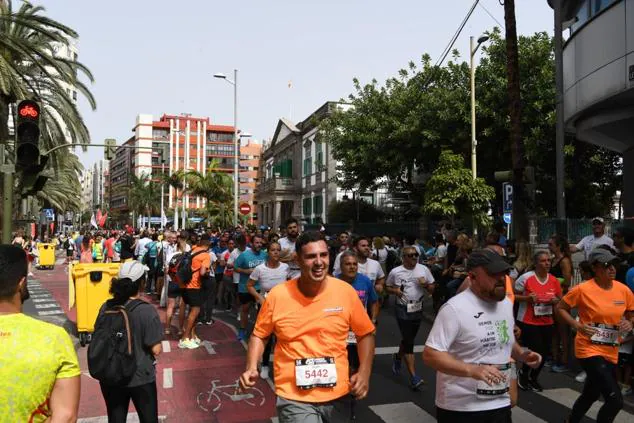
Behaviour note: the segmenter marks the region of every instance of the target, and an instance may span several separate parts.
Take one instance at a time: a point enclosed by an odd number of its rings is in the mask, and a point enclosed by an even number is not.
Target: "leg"
[[[200,306],[190,306],[190,312],[187,318],[185,326],[183,335],[182,339],[191,339],[195,333],[194,329],[198,315],[200,311]]]
[[[128,388],[114,387],[109,387],[100,383],[100,387],[106,404],[109,423],[126,423],[130,398],[130,394]]]
[[[131,398],[139,417],[139,421],[142,423],[158,423],[158,407],[156,382],[151,383],[131,388],[130,387]]]
[[[171,322],[173,315],[176,299],[177,298],[169,298],[168,296],[168,300],[166,314],[165,328],[166,332],[167,333],[171,332]]]
[[[214,277],[211,281],[211,285],[208,290],[205,306],[205,322],[213,322],[213,311],[216,300],[216,293],[217,285]]]
[[[582,393],[573,405],[569,419],[569,423],[579,423],[593,404],[593,403],[597,401],[601,393],[597,380],[600,372],[597,368],[601,365],[602,357],[591,357],[584,359],[579,359],[579,362],[582,368],[587,374],[587,376]]]
[[[597,418],[597,423],[609,423],[613,422],[619,412],[623,407],[623,399],[619,384],[616,380],[616,365],[603,359],[605,367],[602,367],[602,376],[599,382],[601,394],[605,402],[599,411]]]
[[[299,422],[306,423],[324,423],[320,413],[315,406],[307,403],[303,403],[285,399],[281,397],[278,397],[276,402],[277,414],[280,423],[295,423]]]
[[[181,294],[179,302],[179,323],[178,332],[181,336],[183,332],[185,327],[185,321],[186,305]]]
[[[535,329],[537,329],[536,340],[537,342],[535,351],[544,357],[547,355],[551,348],[551,344],[553,331],[553,325],[547,326],[540,326]],[[544,360],[541,361],[539,368],[531,369],[530,374],[530,380],[535,382],[544,366]]]

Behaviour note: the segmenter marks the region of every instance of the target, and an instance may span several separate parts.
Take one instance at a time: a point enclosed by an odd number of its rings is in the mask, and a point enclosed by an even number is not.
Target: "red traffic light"
[[[38,119],[40,114],[40,110],[39,105],[35,102],[28,100],[20,102],[18,109],[18,114],[20,118],[27,119],[34,119],[32,120]]]

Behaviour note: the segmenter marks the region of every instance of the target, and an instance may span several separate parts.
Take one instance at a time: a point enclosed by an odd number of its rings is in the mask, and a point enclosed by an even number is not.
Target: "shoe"
[[[212,325],[216,322],[215,321],[214,319],[211,319],[207,321],[204,323],[207,325]]]
[[[33,272],[29,272],[28,275],[30,277],[34,277],[34,276]]]
[[[529,380],[529,384],[532,389],[533,390],[537,392],[543,392],[543,388],[539,382],[535,380]]]
[[[267,366],[262,366],[260,372],[260,378],[263,379],[268,379],[269,377],[269,367]]]
[[[241,328],[240,328],[238,332],[237,339],[239,341],[245,341],[246,339],[246,334],[245,329]]]
[[[547,359],[544,364],[544,367],[549,367],[549,368],[553,366],[554,364],[553,360],[549,359]]]
[[[200,338],[196,336],[192,338],[191,337],[191,341],[197,344],[198,345],[200,345],[202,342]]]
[[[195,349],[199,347],[199,344],[190,339],[181,339],[178,344],[179,348],[184,349]]]
[[[196,325],[203,325],[203,321],[201,320],[202,321],[198,321],[197,320]]]
[[[568,371],[569,370],[565,365],[561,364],[556,364],[551,367],[551,371],[555,373],[564,373]]]
[[[626,386],[622,388],[621,392],[623,396],[631,395],[633,392],[633,391],[632,387]]]
[[[410,386],[412,390],[417,390],[421,385],[425,384],[425,381],[420,377],[416,375],[415,375],[411,378],[410,382]]]
[[[392,372],[395,376],[396,375],[400,374],[401,370],[401,360],[398,355],[397,353],[394,353],[392,357]]]
[[[575,378],[576,381],[580,383],[584,383],[586,379],[587,375],[585,371],[580,372]]]

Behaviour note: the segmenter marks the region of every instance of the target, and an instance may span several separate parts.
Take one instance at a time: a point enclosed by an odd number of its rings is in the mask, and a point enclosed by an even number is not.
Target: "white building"
[[[107,195],[106,195],[109,178],[109,161],[102,159],[95,163],[92,172],[93,175],[92,180],[93,184],[92,193],[92,199],[91,203],[93,209],[98,208],[104,209],[107,202]]]
[[[93,194],[94,184],[93,179],[94,169],[85,169],[80,176],[81,189],[82,207],[82,212],[89,211],[93,211]]]

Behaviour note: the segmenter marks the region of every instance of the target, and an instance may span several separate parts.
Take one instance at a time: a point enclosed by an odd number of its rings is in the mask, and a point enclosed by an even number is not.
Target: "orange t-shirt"
[[[201,289],[201,278],[199,270],[204,266],[208,269],[211,267],[211,258],[209,252],[203,252],[198,254],[194,256],[193,255],[200,251],[206,250],[208,249],[201,247],[197,246],[192,249],[191,253],[193,257],[192,260],[192,278],[190,282],[185,285],[185,289]]]
[[[572,288],[562,299],[572,308],[577,308],[580,324],[603,324],[617,326],[626,311],[634,311],[634,293],[624,284],[614,281],[611,289],[607,290],[600,288],[593,278]],[[606,345],[593,343],[590,338],[583,334],[578,332],[575,338],[575,353],[577,358],[586,358],[594,356],[602,356],[616,364],[618,360],[618,346]]]
[[[513,288],[513,282],[511,277],[507,275],[505,276],[506,290],[506,295],[509,300],[514,304],[515,296]]]
[[[376,330],[355,290],[350,284],[332,277],[327,277],[324,288],[315,298],[307,298],[299,291],[297,279],[290,280],[274,287],[269,293],[258,315],[253,335],[265,340],[273,333],[277,338],[274,354],[274,376],[276,388],[276,395],[286,399],[312,403],[318,403],[334,400],[349,393],[350,387],[348,374],[349,366],[347,355],[347,336],[350,329],[360,338]],[[338,382],[332,387],[316,387],[309,389],[302,389],[296,386],[295,359],[329,357],[334,358]]]

